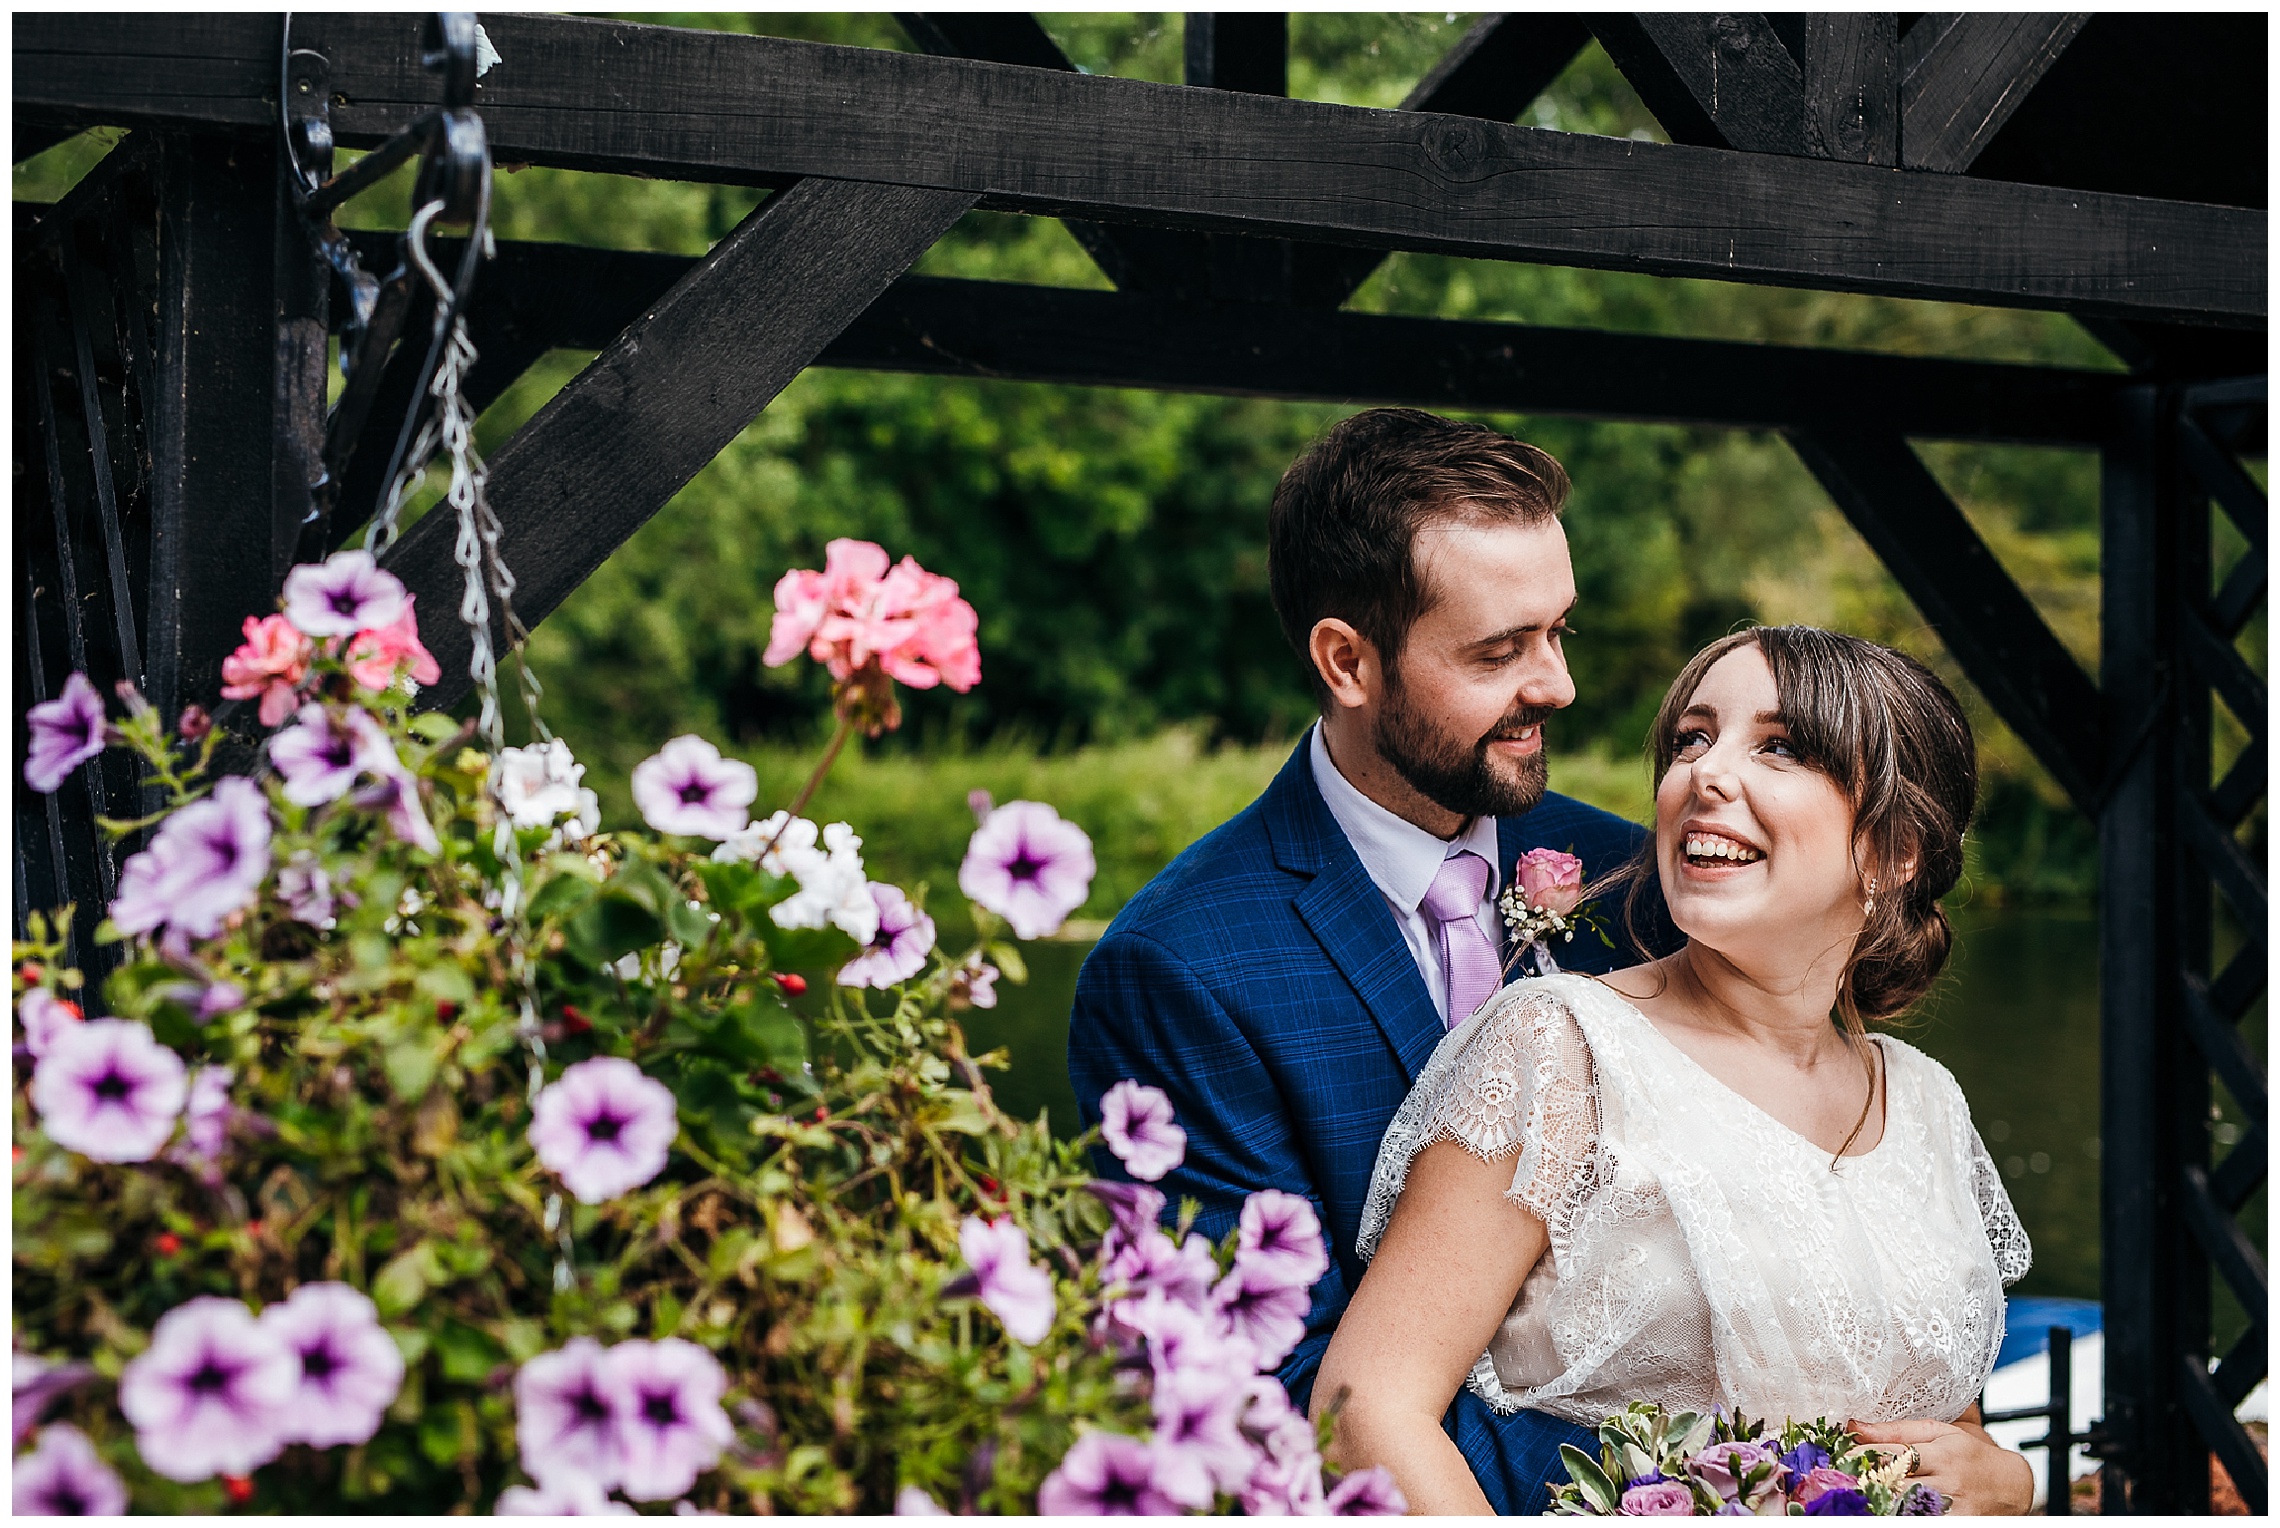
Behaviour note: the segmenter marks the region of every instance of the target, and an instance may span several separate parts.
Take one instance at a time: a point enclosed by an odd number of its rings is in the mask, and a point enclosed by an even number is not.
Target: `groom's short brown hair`
[[[1395,665],[1408,630],[1431,601],[1412,554],[1415,535],[1426,525],[1445,519],[1542,523],[1562,512],[1570,483],[1562,466],[1546,452],[1485,426],[1405,408],[1378,408],[1353,415],[1326,432],[1283,474],[1272,500],[1269,524],[1269,582],[1275,610],[1319,697],[1325,692],[1309,652],[1310,632],[1324,618],[1344,619],[1374,646],[1389,669]]]

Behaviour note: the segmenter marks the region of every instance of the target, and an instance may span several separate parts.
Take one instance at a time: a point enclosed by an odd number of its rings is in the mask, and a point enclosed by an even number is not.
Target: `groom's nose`
[[[1538,648],[1521,676],[1515,701],[1524,706],[1553,710],[1567,707],[1576,699],[1576,691],[1563,654],[1547,641]]]

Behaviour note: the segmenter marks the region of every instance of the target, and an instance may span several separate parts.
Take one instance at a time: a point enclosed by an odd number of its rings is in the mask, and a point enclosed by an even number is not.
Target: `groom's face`
[[[1418,532],[1413,553],[1430,601],[1407,635],[1397,662],[1386,673],[1372,731],[1376,751],[1409,786],[1437,806],[1462,817],[1519,815],[1538,804],[1547,784],[1542,722],[1575,698],[1561,643],[1576,595],[1565,532],[1555,519],[1534,524],[1439,522]]]

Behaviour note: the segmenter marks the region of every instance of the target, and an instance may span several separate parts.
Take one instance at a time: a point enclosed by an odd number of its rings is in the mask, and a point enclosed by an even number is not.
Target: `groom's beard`
[[[1491,759],[1490,744],[1512,738],[1525,727],[1542,724],[1554,708],[1518,706],[1485,735],[1468,745],[1437,728],[1425,713],[1413,707],[1397,678],[1389,684],[1385,704],[1377,718],[1373,740],[1378,752],[1412,788],[1441,808],[1467,818],[1520,816],[1539,804],[1547,787],[1546,753],[1542,747],[1501,771]]]

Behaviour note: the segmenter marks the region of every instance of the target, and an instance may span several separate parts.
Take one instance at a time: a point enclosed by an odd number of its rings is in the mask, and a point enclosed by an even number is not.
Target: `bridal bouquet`
[[[205,711],[163,718],[128,685],[114,705],[80,674],[29,714],[26,782],[53,793],[113,746],[139,757],[152,816],[107,829],[148,839],[118,865],[97,939],[119,957],[100,982],[82,970],[69,912],[32,916],[14,954],[12,1502],[18,1514],[218,1511],[629,1514],[636,1503],[689,1512],[1398,1511],[1382,1473],[1326,1478],[1313,1431],[1268,1373],[1303,1330],[1308,1287],[1328,1263],[1310,1206],[1290,1195],[1258,1195],[1224,1246],[1159,1230],[1154,1190],[1093,1182],[1082,1148],[1000,1111],[958,1019],[1022,976],[1017,940],[1050,935],[1086,898],[1095,867],[1088,837],[1042,802],[987,802],[958,878],[980,937],[963,952],[939,949],[924,893],[869,879],[853,827],[801,816],[823,768],[787,809],[755,820],[756,772],[694,735],[671,740],[631,776],[645,831],[603,831],[582,771],[560,739],[514,748],[409,701],[438,676],[402,585],[363,551],[291,573],[282,612],[251,620],[222,677],[273,732],[234,767]],[[975,684],[974,615],[949,582],[866,543],[834,542],[828,565],[780,585],[770,661],[809,654],[836,679],[837,747],[895,724],[894,685]],[[1104,1138],[1140,1179],[1161,1177],[1185,1148],[1162,1095],[1130,1083],[1104,1103]]]
[[[1942,1515],[1946,1506],[1935,1488],[1907,1480],[1907,1455],[1865,1446],[1827,1419],[1787,1423],[1770,1433],[1765,1422],[1682,1412],[1672,1416],[1650,1403],[1636,1403],[1600,1424],[1601,1453],[1598,1461],[1569,1444],[1560,1453],[1573,1481],[1552,1489],[1552,1512],[1571,1515]]]

